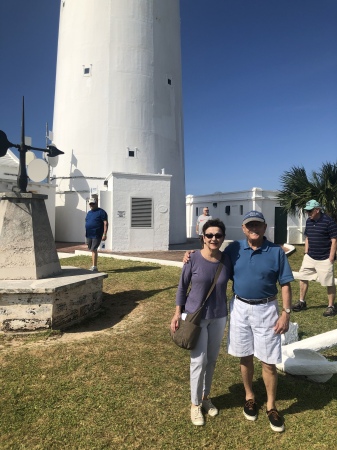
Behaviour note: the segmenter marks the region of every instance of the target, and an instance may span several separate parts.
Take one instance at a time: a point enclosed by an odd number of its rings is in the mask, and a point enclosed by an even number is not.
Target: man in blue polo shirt
[[[242,229],[247,239],[232,242],[224,251],[229,255],[233,265],[233,287],[234,295],[230,303],[230,324],[228,338],[228,353],[234,356],[240,357],[240,366],[245,392],[245,401],[243,413],[247,420],[253,421],[257,419],[258,409],[253,390],[253,382],[254,368],[253,355],[262,362],[262,374],[267,394],[267,414],[272,430],[278,432],[284,431],[284,421],[276,409],[277,374],[276,365],[281,362],[281,335],[288,330],[291,304],[291,288],[290,283],[294,279],[286,255],[280,246],[268,241],[264,235],[267,227],[263,213],[256,211],[250,211],[243,218]],[[283,309],[280,315],[277,298],[277,282],[281,287]]]
[[[96,198],[90,198],[88,201],[90,209],[87,214],[85,219],[86,239],[87,244],[89,249],[92,253],[92,267],[89,269],[94,272],[97,272],[97,260],[98,256],[97,252],[101,241],[105,241],[107,237],[108,223],[108,218],[107,214],[103,209],[98,207]]]
[[[322,207],[315,199],[308,201],[304,209],[308,214],[305,231],[305,253],[299,273],[300,283],[300,300],[292,308],[294,312],[299,312],[308,308],[305,299],[308,289],[308,282],[314,280],[318,280],[322,286],[327,286],[328,306],[322,315],[328,318],[337,314],[335,303],[336,290],[334,274],[334,263],[336,255],[337,243],[337,224],[327,215],[322,212]]]

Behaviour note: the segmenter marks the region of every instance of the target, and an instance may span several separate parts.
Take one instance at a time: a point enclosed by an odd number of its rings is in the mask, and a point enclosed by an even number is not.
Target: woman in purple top
[[[232,276],[232,267],[228,255],[223,254],[220,249],[225,237],[225,226],[223,222],[217,219],[207,221],[203,228],[204,248],[190,255],[190,263],[183,266],[182,272],[176,296],[176,310],[171,322],[171,329],[173,333],[177,328],[179,319],[185,312],[193,313],[201,306],[213,282],[220,260],[223,266],[215,286],[204,306],[201,324],[201,333],[197,345],[190,353],[191,358],[190,367],[191,404],[191,420],[194,425],[204,425],[204,419],[202,409],[212,417],[218,415],[218,409],[214,406],[209,397],[214,370],[227,320],[227,301],[226,292],[228,279]],[[191,288],[187,297],[187,290],[191,283]]]

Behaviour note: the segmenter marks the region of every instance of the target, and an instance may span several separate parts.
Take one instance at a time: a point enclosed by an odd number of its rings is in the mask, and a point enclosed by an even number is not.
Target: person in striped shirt
[[[305,300],[308,289],[309,281],[318,280],[322,286],[327,286],[328,306],[322,315],[328,317],[335,316],[337,312],[335,305],[336,288],[334,274],[334,262],[336,258],[337,240],[337,225],[332,218],[327,215],[322,211],[322,207],[316,200],[312,199],[306,203],[306,207],[304,209],[308,215],[305,231],[305,253],[299,273],[300,283],[300,299],[292,308],[294,312],[299,312],[307,309],[307,304]]]

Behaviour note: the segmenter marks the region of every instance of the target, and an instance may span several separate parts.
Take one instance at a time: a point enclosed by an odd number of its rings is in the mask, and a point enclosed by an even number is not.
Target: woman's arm
[[[175,332],[179,325],[179,320],[181,316],[182,306],[178,305],[176,305],[176,308],[175,313],[171,321],[171,325],[170,327],[172,332]]]
[[[171,326],[170,326],[172,333],[178,328],[179,322],[181,315],[182,310],[186,302],[186,298],[189,285],[191,280],[192,272],[192,264],[187,264],[189,265],[184,265],[182,271],[177,291],[176,296],[176,307],[174,315],[171,321]]]

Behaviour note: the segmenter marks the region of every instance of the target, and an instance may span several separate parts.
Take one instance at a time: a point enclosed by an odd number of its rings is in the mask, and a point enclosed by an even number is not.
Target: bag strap
[[[205,299],[202,304],[201,307],[202,308],[211,294],[215,286],[218,279],[224,263],[220,262],[218,267],[212,284]]]

